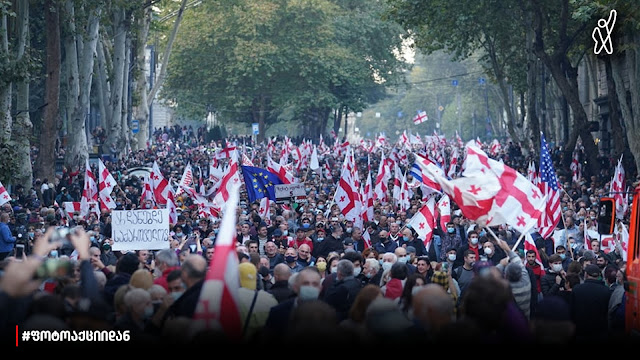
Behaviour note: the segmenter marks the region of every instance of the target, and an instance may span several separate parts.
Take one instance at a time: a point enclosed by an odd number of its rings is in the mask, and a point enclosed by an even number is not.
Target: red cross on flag
[[[369,171],[362,195],[362,205],[363,203],[362,212],[362,216],[363,222],[374,221],[374,195],[372,185],[371,172]]]
[[[89,214],[89,203],[98,201],[98,189],[93,172],[91,170],[89,159],[86,159],[86,166],[85,171],[84,186],[80,203],[80,215],[84,217]]]
[[[174,226],[177,222],[177,218],[178,216],[177,212],[177,208],[175,204],[175,195],[173,190],[170,186],[166,204],[166,207],[169,211],[169,224]]]
[[[143,190],[140,197],[139,203],[141,206],[145,205],[145,201],[149,200],[153,202],[153,193],[151,187],[150,178],[145,176],[143,179]]]
[[[448,180],[438,174],[430,174],[433,178],[459,207],[467,218],[484,223],[489,226],[508,224],[520,232],[526,232],[537,223],[545,208],[546,202],[539,189],[524,177],[513,169],[499,162],[489,158],[484,152],[471,143],[466,146],[466,156],[463,166],[464,170],[462,177],[452,180]],[[422,170],[429,171],[429,167]]]
[[[238,257],[235,249],[236,227],[236,210],[239,199],[239,183],[230,186],[220,229],[219,236],[216,240],[214,254],[211,260],[193,317],[196,329],[201,330],[208,329],[222,332],[231,340],[239,340],[242,335],[242,323],[239,304],[239,288],[240,284],[238,266]]]
[[[102,161],[102,159],[99,159],[99,172],[100,178],[98,189],[99,187],[99,199],[102,207],[109,209],[113,209],[117,207],[111,196],[111,193],[117,184],[115,180],[106,167]]]
[[[352,176],[350,167],[348,166],[349,162],[349,153],[347,153],[345,159],[340,178],[334,197],[334,201],[338,206],[346,220],[356,223],[361,223],[361,205],[359,191]]]
[[[451,219],[451,214],[450,199],[448,195],[444,194],[437,203],[438,208],[440,216],[440,228],[445,230],[447,224]]]
[[[11,201],[11,197],[1,182],[0,185],[0,206],[3,205],[8,202]]]
[[[238,171],[239,170],[237,158],[237,153],[238,152],[234,151],[230,158],[229,165],[226,172],[223,176],[220,188],[218,192],[215,196],[213,200],[213,206],[219,209],[223,209],[225,205],[229,200],[232,188],[237,185],[239,187],[242,183]]]
[[[269,156],[267,158],[268,162],[267,163],[267,170],[277,175],[280,180],[285,184],[289,184],[294,183],[294,176],[286,170],[286,167],[276,162]]]
[[[610,192],[615,200],[616,210],[616,219],[623,219],[626,212],[628,208],[628,204],[627,197],[622,194],[626,189],[625,180],[625,171],[622,165],[622,155],[616,167],[614,175],[612,180],[610,184]]]
[[[167,179],[165,179],[156,161],[154,161],[151,174],[150,175],[150,179],[155,200],[157,204],[165,205],[167,202],[167,198],[171,187],[169,184]]]
[[[388,181],[391,179],[390,168],[388,164],[385,160],[384,153],[382,155],[379,166],[375,182],[374,193],[374,198],[385,204],[387,200]]]
[[[408,224],[411,228],[415,230],[418,235],[418,238],[422,240],[426,248],[428,249],[433,234],[433,230],[435,227],[435,199],[432,195],[423,207],[410,219]]]

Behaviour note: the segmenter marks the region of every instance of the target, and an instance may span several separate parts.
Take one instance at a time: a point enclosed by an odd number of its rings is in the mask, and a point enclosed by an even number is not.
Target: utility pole
[[[452,86],[454,86],[456,90],[456,94],[457,108],[456,112],[458,123],[458,134],[462,133],[461,126],[461,101],[460,97],[458,84],[459,84],[457,79],[453,79],[455,80],[452,80]]]

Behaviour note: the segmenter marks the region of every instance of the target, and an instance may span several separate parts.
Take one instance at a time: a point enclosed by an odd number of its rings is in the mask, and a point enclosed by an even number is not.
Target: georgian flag
[[[139,205],[144,205],[147,200],[151,200],[153,203],[153,192],[151,188],[150,178],[148,177],[144,177],[143,186],[143,190],[141,196],[140,195]]]
[[[361,211],[361,205],[359,192],[352,177],[350,169],[348,165],[349,161],[349,153],[345,157],[345,161],[334,197],[334,203],[337,204],[341,212],[344,216],[346,220],[358,223],[361,219],[360,215]]]
[[[280,164],[276,162],[269,156],[267,156],[267,170],[277,175],[280,180],[285,184],[289,184],[294,183],[295,179],[293,175],[288,171],[287,171],[285,166]]]
[[[458,149],[454,147],[452,151],[450,160],[450,164],[449,168],[447,172],[447,176],[451,178],[455,175],[457,167],[459,154],[458,153]]]
[[[8,202],[11,201],[11,197],[1,182],[0,185],[0,206],[3,205]]]
[[[371,238],[369,233],[366,228],[362,233],[362,237],[364,242],[364,249],[366,249],[372,247],[371,240]]]
[[[99,188],[99,199],[102,206],[109,209],[113,209],[117,207],[111,196],[111,193],[117,184],[115,180],[105,166],[101,159],[99,159],[99,173],[100,177]]]
[[[470,219],[479,222],[480,226],[491,226],[505,224],[510,225],[520,232],[526,232],[537,223],[544,210],[546,202],[539,189],[513,169],[499,162],[489,158],[483,151],[476,147],[468,144],[466,148],[467,154],[464,164],[465,170],[460,178],[449,180],[436,173],[431,173],[430,176],[441,185],[442,189],[460,208],[465,216]],[[430,167],[422,170],[430,171]]]
[[[625,180],[625,171],[622,165],[622,155],[616,167],[614,175],[610,184],[610,192],[615,201],[616,210],[615,210],[617,219],[623,219],[626,212],[628,208],[628,204],[627,197],[622,194],[626,189]]]
[[[437,205],[440,216],[440,228],[445,230],[447,224],[451,219],[451,211],[450,200],[449,195],[445,194],[438,200]]]
[[[152,189],[156,203],[162,205],[166,205],[167,201],[168,194],[171,188],[169,184],[167,179],[165,179],[156,161],[154,161],[150,178]]]
[[[379,167],[376,178],[374,190],[374,199],[378,200],[383,204],[387,202],[387,198],[388,182],[391,178],[390,169],[388,164],[385,160],[384,154],[383,152],[380,162]]]
[[[239,169],[237,159],[237,153],[235,150],[231,155],[227,171],[223,177],[221,181],[221,185],[220,189],[213,199],[213,204],[214,208],[219,209],[223,209],[225,204],[229,201],[230,195],[232,190],[234,186],[238,186],[242,184],[241,179],[238,173]]]
[[[167,199],[166,206],[169,211],[169,224],[174,226],[177,222],[177,217],[178,217],[176,204],[175,203],[175,195],[173,189],[169,186],[169,191]]]
[[[418,235],[418,238],[422,240],[426,248],[428,249],[430,244],[435,226],[435,219],[434,215],[435,211],[435,200],[433,195],[410,220],[408,224],[411,228],[415,230]]]
[[[221,223],[219,235],[214,246],[215,251],[208,268],[205,280],[201,289],[193,317],[195,328],[200,331],[206,329],[223,332],[226,337],[233,341],[241,339],[243,326],[239,303],[239,290],[240,282],[238,266],[238,256],[235,248],[236,228],[236,210],[239,199],[239,192],[240,182],[230,184],[227,193],[224,215]],[[237,162],[235,165],[237,174]]]
[[[271,200],[267,197],[266,196],[260,199],[260,205],[258,210],[258,214],[264,221],[267,225],[271,225],[271,219],[269,215],[270,205]]]
[[[89,202],[98,202],[98,188],[95,179],[95,177],[91,170],[88,158],[86,161],[85,175],[84,182],[84,186],[80,203],[80,215],[84,217],[90,213],[89,206]]]
[[[362,216],[363,222],[373,221],[374,217],[374,194],[372,184],[371,172],[369,171],[362,195],[362,205],[363,203],[362,212]]]

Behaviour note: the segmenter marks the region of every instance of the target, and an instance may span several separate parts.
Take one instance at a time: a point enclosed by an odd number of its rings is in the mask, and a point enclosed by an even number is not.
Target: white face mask
[[[360,267],[356,267],[355,269],[354,267],[354,276],[358,276],[361,272],[362,269]]]
[[[490,247],[486,247],[485,249],[484,247],[484,254],[489,255],[493,254],[492,253],[492,249]]]
[[[331,267],[331,273],[337,273],[337,267]]]
[[[478,239],[476,238],[470,238],[471,244],[476,245],[478,243]]]
[[[390,262],[384,262],[382,265],[383,270],[385,271],[389,270],[392,266],[393,264]]]
[[[563,269],[562,264],[552,264],[552,266],[551,267],[554,272],[558,273],[562,271]]]
[[[454,261],[456,260],[456,254],[448,254],[448,257],[449,261],[453,262]]]
[[[318,298],[320,291],[319,289],[313,286],[301,286],[299,292],[298,296],[300,300],[314,300],[318,299]]]

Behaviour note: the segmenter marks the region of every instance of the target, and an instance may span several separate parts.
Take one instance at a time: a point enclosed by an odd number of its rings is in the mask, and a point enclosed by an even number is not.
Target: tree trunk
[[[343,107],[341,106],[338,107],[337,115],[334,119],[334,122],[333,129],[337,137],[339,130],[342,119],[342,115]]]
[[[125,70],[126,56],[127,20],[124,8],[119,8],[114,10],[113,21],[113,32],[114,36],[113,45],[113,67],[110,78],[114,80],[110,85],[110,92],[108,93],[111,118],[110,119],[110,126],[107,130],[107,140],[106,145],[107,149],[115,148],[119,149],[123,149],[122,115],[123,95]]]
[[[135,87],[135,92],[138,97],[138,103],[133,108],[133,118],[139,121],[139,130],[136,135],[137,139],[137,146],[133,147],[134,151],[142,148],[146,148],[146,143],[149,138],[149,107],[147,89],[148,84],[145,69],[145,53],[151,18],[151,8],[146,6],[142,17],[138,19],[136,47],[136,53],[135,62],[136,70],[134,73],[138,76],[134,79]]]
[[[626,146],[625,132],[621,123],[620,106],[613,78],[611,61],[611,57],[606,56],[603,60],[605,62],[605,66],[607,83],[608,103],[609,111],[609,119],[611,127],[611,141],[613,146],[612,157],[616,159],[620,158],[620,155],[624,153]]]
[[[129,97],[128,95],[130,90],[129,77],[129,70],[131,61],[131,42],[128,35],[125,42],[125,60],[123,76],[122,93],[121,118],[121,134],[123,143],[121,148],[126,150],[120,154],[126,155],[131,149],[131,135],[129,125]]]
[[[101,120],[102,127],[106,134],[109,130],[111,126],[111,109],[109,106],[109,84],[107,80],[107,76],[108,72],[106,62],[106,57],[104,49],[105,46],[103,42],[99,42],[96,47],[96,60],[95,65],[96,69],[95,80],[96,85],[95,89],[97,93],[94,97],[98,99],[98,104]],[[105,152],[101,149],[99,149],[100,153]]]
[[[67,131],[65,135],[67,138],[65,146],[69,147],[70,136],[73,132],[73,122],[71,121],[76,105],[79,100],[80,92],[78,58],[80,55],[77,46],[77,31],[76,27],[74,2],[71,0],[66,0],[64,8],[64,13],[63,24],[67,24],[64,34],[65,64],[67,68],[66,75],[67,76],[66,103]]]
[[[620,54],[612,58],[612,74],[618,98],[626,132],[629,148],[635,159],[636,169],[640,169],[640,114],[640,99],[636,98],[640,95],[640,49],[630,47],[625,50],[624,55]],[[636,35],[627,35],[624,40],[627,45],[640,41],[640,36]],[[624,82],[623,73],[625,70],[625,63],[628,79],[629,77],[629,87],[630,97],[628,97]]]
[[[520,137],[512,124],[515,123],[515,115],[512,110],[512,107],[509,100],[510,98],[509,93],[505,79],[504,72],[496,56],[495,45],[490,39],[485,42],[485,49],[489,55],[493,71],[496,77],[500,92],[500,98],[502,99],[507,116],[509,120],[507,123],[507,129],[511,138],[515,142],[520,142]]]
[[[91,13],[88,20],[86,41],[83,41],[82,52],[77,54],[80,59],[78,73],[79,96],[75,100],[75,105],[72,113],[70,122],[73,128],[73,132],[70,136],[68,149],[65,155],[65,163],[71,166],[72,169],[80,169],[85,163],[88,155],[87,140],[85,129],[85,121],[89,108],[89,103],[94,62],[94,56],[98,39],[99,20],[101,11],[99,7]],[[66,56],[71,56],[68,52]]]
[[[12,83],[6,79],[0,79],[0,143],[7,145],[11,138],[12,127],[11,106],[11,91]],[[10,58],[8,32],[7,15],[4,11],[2,14],[0,28],[0,60],[3,62],[2,67],[9,67],[8,63]]]
[[[17,90],[16,103],[17,113],[11,136],[11,143],[16,153],[17,168],[15,170],[13,183],[22,185],[28,189],[32,186],[32,166],[30,156],[30,140],[33,126],[30,120],[29,107],[29,78],[27,76],[17,84]],[[29,44],[28,27],[29,29],[29,2],[20,0],[17,4],[17,29],[18,41],[16,49],[17,53],[16,61],[20,62],[24,58],[26,50]],[[52,181],[54,178],[47,178]]]
[[[45,80],[45,101],[46,105],[43,112],[43,121],[39,141],[39,152],[35,164],[35,177],[53,179],[55,174],[55,142],[59,125],[59,105],[60,83],[60,66],[61,59],[59,17],[57,2],[54,0],[46,0],[45,5],[46,35],[46,72],[47,76]]]
[[[533,144],[533,148],[539,148],[540,140],[540,128],[539,119],[537,115],[537,83],[538,77],[537,64],[535,56],[532,52],[533,36],[533,30],[527,30],[527,45],[528,49],[527,60],[527,101],[526,105],[527,113],[527,126],[530,136],[526,139],[527,143],[526,149],[532,148],[529,146]]]

